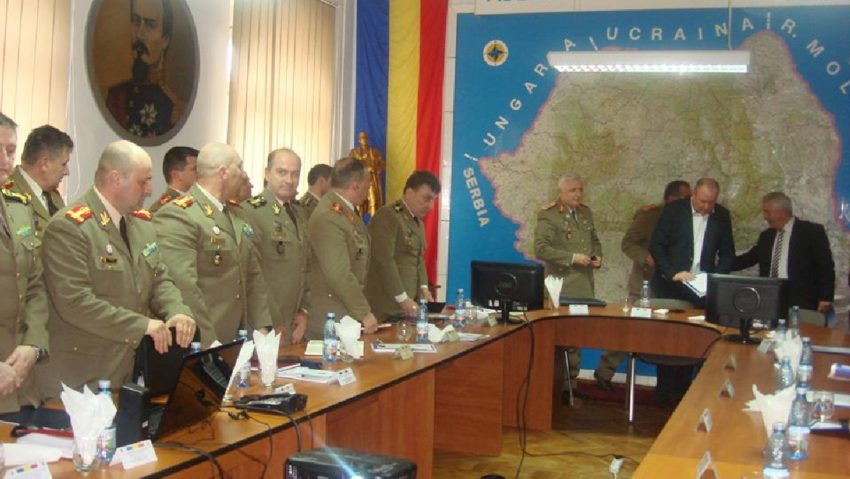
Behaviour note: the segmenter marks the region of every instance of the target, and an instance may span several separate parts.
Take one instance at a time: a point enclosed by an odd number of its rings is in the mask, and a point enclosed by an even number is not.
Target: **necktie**
[[[122,216],[119,225],[119,229],[122,239],[127,247],[128,251],[131,251],[130,244],[127,231],[126,219]]]
[[[773,250],[770,273],[770,277],[775,278],[779,276],[779,265],[783,250],[784,228],[777,233]]]
[[[291,207],[291,203],[290,202],[286,202],[285,204],[284,202],[284,207],[287,214],[291,220],[295,228],[297,234],[298,228],[296,219],[293,211]]]
[[[47,191],[43,191],[42,194],[43,197],[48,210],[49,215],[52,216],[58,211],[58,209],[51,199],[50,195]]]

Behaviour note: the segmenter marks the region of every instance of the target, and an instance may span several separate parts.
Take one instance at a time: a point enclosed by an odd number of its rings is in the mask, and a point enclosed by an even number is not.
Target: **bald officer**
[[[151,160],[141,147],[123,140],[109,144],[99,158],[94,187],[51,219],[46,228],[42,247],[46,282],[50,300],[49,330],[51,338],[51,359],[37,379],[46,397],[57,398],[60,391],[60,381],[71,387],[78,388],[85,384],[94,389],[98,379],[109,379],[116,388],[130,379],[136,346],[146,334],[152,338],[157,351],[166,352],[173,339],[167,328],[174,326],[180,346],[188,347],[195,332],[195,323],[174,284],[159,250],[150,214],[145,210],[137,210],[151,193]]]
[[[3,306],[0,310],[0,398],[0,415],[15,412],[25,405],[38,406],[38,397],[33,378],[33,365],[47,360],[48,336],[46,327],[47,317],[47,300],[43,282],[41,262],[37,251],[41,241],[36,237],[28,198],[4,188],[0,194],[0,290],[3,296]],[[8,143],[7,137],[0,135],[0,183],[6,180],[12,161],[7,149]],[[0,129],[2,127],[5,116],[0,113]]]
[[[544,262],[546,274],[564,278],[561,294],[573,298],[594,298],[594,288],[593,271],[602,266],[602,247],[594,226],[591,210],[582,203],[583,193],[583,180],[578,174],[566,174],[558,180],[558,201],[547,205],[538,213],[535,234],[535,251],[537,258]],[[569,354],[570,380],[573,392],[577,394],[577,378],[580,367],[580,350],[576,348],[566,348]]]
[[[175,281],[186,303],[191,309],[201,331],[201,342],[205,347],[217,340],[224,343],[234,340],[240,328],[265,330],[271,326],[265,286],[260,269],[257,252],[251,240],[255,229],[228,211],[240,205],[226,200],[238,195],[243,179],[242,159],[230,145],[212,142],[202,148],[197,159],[198,180],[185,195],[163,206],[153,219],[163,256],[174,272]]]
[[[426,244],[424,218],[431,210],[440,191],[440,184],[435,175],[427,171],[415,171],[406,181],[402,198],[378,210],[368,226],[371,242],[370,264],[366,290],[369,303],[379,320],[386,321],[390,316],[402,313],[408,316],[414,316],[417,309],[416,299],[433,300],[429,291],[424,255]]]
[[[288,336],[294,344],[303,338],[307,322],[305,303],[307,258],[307,225],[303,210],[295,198],[297,191],[301,169],[301,158],[291,149],[277,149],[268,155],[265,173],[266,187],[262,193],[243,203],[239,214],[254,230],[252,237],[261,259],[261,267],[267,290],[271,317],[276,330],[289,332]]]
[[[67,134],[50,125],[44,125],[33,130],[26,139],[21,157],[22,162],[11,174],[6,185],[7,189],[27,196],[33,209],[33,217],[37,235],[41,236],[48,221],[58,210],[66,205],[58,191],[60,183],[69,172],[68,165],[74,144]]]
[[[370,246],[369,234],[366,227],[354,206],[360,204],[365,200],[369,190],[370,174],[362,161],[351,158],[342,158],[334,166],[331,182],[332,190],[322,197],[308,223],[308,236],[310,240],[310,270],[308,274],[308,283],[311,297],[310,314],[307,330],[307,337],[313,339],[322,338],[322,329],[327,313],[334,312],[338,320],[346,314],[363,323],[367,333],[377,331],[377,321],[365,296],[365,288],[369,262]]]

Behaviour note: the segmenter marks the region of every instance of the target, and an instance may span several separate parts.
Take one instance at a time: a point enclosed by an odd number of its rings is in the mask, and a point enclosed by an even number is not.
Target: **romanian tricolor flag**
[[[440,170],[441,130],[446,22],[448,0],[359,0],[357,4],[357,55],[355,125],[355,135],[352,145],[357,146],[357,132],[364,131],[369,135],[369,144],[383,152],[387,164],[385,195],[388,203],[402,196],[405,180],[415,170],[428,170],[439,176]],[[426,219],[428,275],[432,281],[436,280],[437,241],[439,209],[438,205]]]

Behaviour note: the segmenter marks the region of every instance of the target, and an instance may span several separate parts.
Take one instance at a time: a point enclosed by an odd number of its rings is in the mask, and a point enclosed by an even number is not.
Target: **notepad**
[[[413,353],[436,353],[437,351],[436,347],[430,343],[413,343],[409,344],[405,343],[385,343],[376,341],[372,343],[372,350],[377,353],[393,353],[402,346],[409,345]]]

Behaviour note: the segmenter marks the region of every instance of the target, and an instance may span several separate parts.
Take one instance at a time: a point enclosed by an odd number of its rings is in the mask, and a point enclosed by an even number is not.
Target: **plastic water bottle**
[[[774,338],[777,342],[786,339],[786,320],[779,317],[778,321],[777,326],[775,330]]]
[[[195,341],[190,344],[190,349],[189,354],[197,353],[201,352],[202,348],[201,347],[201,343],[197,341]]]
[[[100,459],[107,464],[111,461],[116,449],[116,425],[114,419],[112,423],[104,429],[98,438],[97,448],[97,452]],[[112,403],[111,385],[111,381],[107,379],[102,379],[98,381],[98,394],[106,396]]]
[[[335,329],[335,313],[329,312],[326,317],[326,321],[324,326],[323,347],[323,360],[330,363],[335,362],[337,358],[339,341]]]
[[[773,432],[768,439],[767,445],[764,450],[764,460],[763,477],[768,478],[787,478],[790,474],[788,466],[789,450],[785,432],[785,424],[781,422],[777,422],[773,424]]]
[[[236,341],[247,341],[248,339],[248,333],[247,329],[239,329],[237,333],[237,336]]]
[[[796,380],[798,387],[804,388],[807,390],[811,388],[811,380],[813,376],[813,352],[810,337],[802,337],[802,343],[803,345],[799,364],[797,370],[797,376]]]
[[[457,293],[455,305],[455,309],[453,317],[453,325],[456,330],[460,330],[464,328],[466,317],[466,304],[464,296],[464,292],[463,288],[458,288]]]
[[[651,308],[650,294],[650,290],[649,281],[644,280],[641,287],[640,297],[637,302],[636,306],[642,308]]]
[[[428,343],[428,333],[429,329],[427,304],[424,299],[420,299],[419,309],[417,314],[416,329],[416,343]]]
[[[793,371],[790,363],[790,359],[788,356],[784,356],[781,361],[778,375],[776,379],[776,391],[778,392],[791,386],[794,384],[794,380]]]
[[[787,335],[788,339],[793,339],[800,336],[799,321],[799,306],[794,305],[791,309],[788,320],[788,328]]]
[[[809,439],[811,428],[810,428],[812,416],[812,405],[807,401],[806,396],[807,388],[798,387],[796,390],[796,396],[792,404],[788,422],[788,440],[790,452],[790,459],[796,461],[806,460],[808,456]]]

